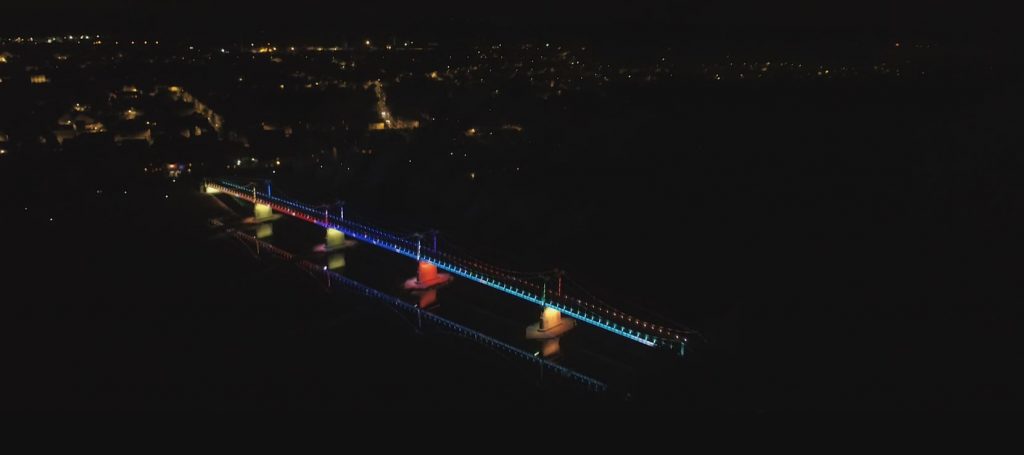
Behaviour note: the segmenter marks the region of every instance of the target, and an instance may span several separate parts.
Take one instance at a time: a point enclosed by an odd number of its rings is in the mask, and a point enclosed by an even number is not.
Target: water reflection
[[[273,234],[273,223],[262,223],[258,225],[256,232],[256,237],[259,239],[265,239],[271,237]]]
[[[437,304],[437,289],[429,289],[418,291],[415,295],[420,298],[418,304],[413,304],[368,286],[331,270],[322,263],[315,263],[297,256],[270,243],[260,240],[256,236],[229,228],[228,233],[253,248],[258,255],[270,257],[285,261],[304,270],[314,276],[320,276],[326,278],[328,287],[337,284],[348,290],[389,305],[401,311],[409,313],[414,317],[418,327],[429,325],[438,329],[456,333],[468,339],[509,355],[518,360],[541,367],[542,377],[552,373],[569,380],[574,381],[591,390],[602,391],[608,389],[605,383],[554,362],[550,359],[558,356],[561,351],[557,332],[555,326],[545,331],[545,337],[541,340],[542,346],[539,352],[531,353],[437,314],[432,311],[424,311],[424,308]],[[339,252],[327,258],[329,265],[332,258],[344,264],[344,255]],[[557,328],[563,332],[571,319],[562,319]],[[539,323],[533,325],[539,328]]]
[[[548,358],[555,358],[561,355],[560,344],[560,337],[553,338],[542,340],[540,352],[543,357]]]
[[[346,258],[344,252],[334,252],[329,255],[327,261],[327,265],[330,270],[338,270],[344,268],[346,264]]]
[[[418,303],[419,308],[427,308],[433,306],[437,303],[437,288],[432,288],[424,291],[416,291],[412,292],[412,295],[420,297]]]

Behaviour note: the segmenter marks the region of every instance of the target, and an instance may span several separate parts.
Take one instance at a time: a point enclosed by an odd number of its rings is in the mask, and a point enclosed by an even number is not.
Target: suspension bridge
[[[253,204],[257,218],[267,218],[273,211],[327,228],[328,247],[346,236],[419,261],[422,270],[424,266],[433,267],[511,295],[544,308],[544,319],[553,314],[564,315],[627,339],[652,347],[670,350],[680,355],[684,354],[689,332],[659,324],[633,316],[594,299],[586,299],[563,292],[562,275],[558,275],[556,284],[549,289],[547,281],[538,283],[505,269],[476,259],[439,248],[436,241],[424,244],[422,235],[404,236],[368,224],[354,221],[345,215],[343,205],[333,214],[330,207],[317,207],[272,195],[269,183],[263,192],[254,184],[244,185],[221,179],[204,182],[204,191],[224,193]]]

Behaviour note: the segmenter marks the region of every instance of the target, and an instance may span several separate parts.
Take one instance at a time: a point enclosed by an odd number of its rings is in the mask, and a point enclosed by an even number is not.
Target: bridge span
[[[322,226],[337,237],[338,232],[364,242],[424,263],[432,264],[439,269],[498,290],[547,309],[552,309],[578,320],[647,346],[671,350],[684,355],[688,332],[643,320],[598,302],[591,302],[563,293],[560,286],[550,291],[545,283],[535,283],[514,275],[499,267],[444,251],[435,244],[424,245],[421,238],[403,237],[379,228],[345,218],[344,212],[332,213],[326,208],[309,206],[299,202],[273,196],[269,190],[260,192],[255,185],[242,185],[226,180],[207,180],[203,185],[207,192],[222,192],[254,204],[257,215],[266,217],[270,210]]]

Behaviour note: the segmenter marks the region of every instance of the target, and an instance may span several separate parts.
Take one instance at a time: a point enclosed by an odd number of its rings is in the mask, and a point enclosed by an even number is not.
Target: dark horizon
[[[253,4],[235,1],[210,3],[193,0],[160,5],[122,0],[106,0],[84,3],[68,0],[46,0],[5,7],[5,21],[10,33],[69,33],[90,28],[129,32],[158,31],[183,37],[193,33],[222,33],[226,36],[239,33],[344,33],[346,28],[363,35],[379,28],[383,34],[403,34],[403,29],[411,27],[419,32],[449,26],[470,31],[496,28],[524,33],[572,33],[579,30],[624,35],[615,26],[633,32],[649,30],[667,34],[684,27],[704,32],[720,31],[724,33],[805,31],[811,33],[885,33],[954,36],[1001,34],[1016,26],[1018,21],[996,6],[973,4],[969,10],[961,6],[915,0],[908,2],[857,2],[848,6],[807,0],[780,2],[727,2],[693,1],[602,2],[596,8],[593,3],[532,1],[515,3],[447,2],[440,4],[402,1],[370,5],[302,0],[289,2]]]

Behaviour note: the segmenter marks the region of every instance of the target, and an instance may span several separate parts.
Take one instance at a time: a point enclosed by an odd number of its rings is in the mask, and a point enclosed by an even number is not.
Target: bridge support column
[[[327,228],[325,248],[328,251],[338,250],[346,246],[346,242],[345,234],[342,231],[331,228]]]
[[[562,324],[561,313],[553,308],[545,307],[542,312],[539,323],[539,330],[543,332],[554,329]]]
[[[438,278],[438,274],[436,265],[424,261],[419,263],[417,273],[417,281],[421,283],[430,283],[435,282]]]
[[[527,339],[550,339],[557,338],[575,327],[575,320],[567,318],[563,319],[561,313],[556,309],[549,307],[545,307],[542,311],[539,321],[526,327],[525,334]]]
[[[426,289],[449,282],[452,278],[450,274],[438,272],[436,265],[425,261],[420,261],[418,265],[417,276],[409,279],[405,283],[405,289]]]
[[[259,203],[254,204],[254,221],[258,222],[267,221],[275,218],[272,208],[268,205]]]
[[[315,247],[314,251],[319,253],[339,251],[355,244],[354,240],[347,239],[343,231],[332,228],[328,228],[326,234],[325,243]],[[341,255],[341,263],[344,264],[344,257]],[[329,257],[328,261],[334,260],[337,261],[337,257],[333,259]]]

